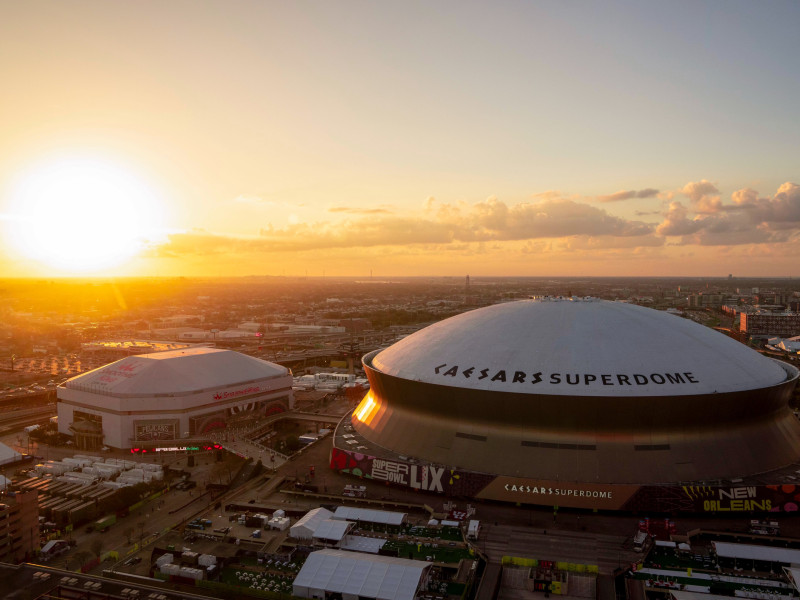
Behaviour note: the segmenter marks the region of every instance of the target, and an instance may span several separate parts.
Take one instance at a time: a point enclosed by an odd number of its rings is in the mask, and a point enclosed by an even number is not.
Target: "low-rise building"
[[[741,312],[740,330],[745,333],[752,336],[775,336],[790,337],[800,335],[800,313],[751,313]]]
[[[726,296],[723,294],[700,293],[690,295],[688,299],[688,307],[701,308],[719,307],[726,301]]]
[[[104,446],[129,449],[149,444],[157,445],[181,439],[207,436],[210,431],[244,421],[291,410],[293,403],[291,371],[284,367],[232,351],[200,347],[129,357],[69,380],[58,387],[58,426],[61,433],[73,436],[76,448],[98,450]]]
[[[31,559],[39,545],[39,524],[38,493],[34,491],[0,494],[0,562],[17,563]]]

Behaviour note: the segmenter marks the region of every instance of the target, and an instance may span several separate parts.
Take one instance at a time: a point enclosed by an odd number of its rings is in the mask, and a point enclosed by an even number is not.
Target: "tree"
[[[90,552],[84,550],[80,550],[75,553],[72,558],[76,564],[77,567],[79,568],[85,564],[92,556]]]
[[[211,482],[222,484],[231,482],[232,478],[230,466],[226,461],[222,463],[215,463],[211,469],[210,478]],[[227,482],[224,480],[227,479]]]
[[[285,441],[287,450],[290,452],[294,452],[298,450],[302,445],[297,436],[293,434],[286,437]]]

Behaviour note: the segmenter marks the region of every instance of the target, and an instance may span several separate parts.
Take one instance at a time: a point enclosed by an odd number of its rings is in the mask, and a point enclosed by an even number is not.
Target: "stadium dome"
[[[392,454],[480,473],[561,481],[621,484],[650,484],[711,481],[768,472],[796,462],[800,456],[800,424],[787,405],[799,375],[795,367],[764,357],[731,338],[687,319],[635,305],[589,299],[531,299],[477,309],[437,323],[362,359],[372,388],[352,416],[350,426],[367,442]]]
[[[293,401],[291,372],[287,368],[233,351],[201,347],[131,356],[70,379],[57,388],[59,432],[81,434],[89,424],[102,433],[94,442],[117,448],[130,448],[189,438],[202,439],[212,430],[291,409]]]
[[[286,375],[289,371],[285,367],[233,351],[213,348],[201,347],[130,356],[105,366],[72,378],[65,383],[66,389],[87,390],[102,393],[107,396],[123,398],[149,396],[185,396],[201,391]]]

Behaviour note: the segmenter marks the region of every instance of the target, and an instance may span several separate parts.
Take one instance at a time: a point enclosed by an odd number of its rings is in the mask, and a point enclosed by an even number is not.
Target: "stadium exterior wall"
[[[474,471],[548,480],[622,484],[667,483],[682,481],[710,481],[766,472],[794,463],[800,456],[800,424],[787,405],[799,373],[787,364],[785,381],[761,389],[715,394],[672,396],[555,396],[455,388],[386,375],[370,366],[374,353],[364,357],[364,365],[371,383],[371,392],[359,408],[369,404],[370,410],[355,410],[352,425],[365,439],[393,452],[444,465],[467,465]]]
[[[760,485],[682,485],[678,483],[659,485],[602,484],[570,482],[541,479],[502,476],[476,472],[418,461],[379,458],[334,446],[331,453],[331,469],[361,478],[403,487],[436,493],[455,498],[472,498],[513,503],[558,507],[613,511],[664,513],[709,513],[722,514],[782,512],[797,512],[800,507],[800,485],[790,484]]]
[[[63,387],[58,388],[58,418],[60,432],[71,435],[70,427],[76,420],[76,413],[95,416],[102,420],[103,444],[116,448],[128,449],[146,443],[201,436],[216,428],[223,428],[241,412],[241,418],[257,415],[264,416],[269,414],[291,410],[293,396],[291,386],[293,377],[289,374],[254,383],[233,385],[215,390],[205,390],[181,396],[147,396],[122,398]]]

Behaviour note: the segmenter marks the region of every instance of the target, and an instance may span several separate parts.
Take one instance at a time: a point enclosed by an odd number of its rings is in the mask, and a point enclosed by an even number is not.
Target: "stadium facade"
[[[634,305],[590,299],[539,299],[489,306],[439,322],[362,359],[372,388],[361,403],[337,428],[330,462],[333,469],[400,485],[452,495],[522,503],[616,510],[711,511],[752,511],[793,510],[800,504],[800,490],[791,483],[800,467],[800,424],[788,404],[799,373],[793,366],[769,359],[716,331],[675,315]]]
[[[131,356],[70,379],[57,388],[59,432],[75,437],[76,446],[83,449],[96,449],[103,446],[126,449],[192,438],[203,438],[213,430],[244,422],[253,418],[293,409],[292,374],[285,367],[228,350],[201,347],[142,355]]]

